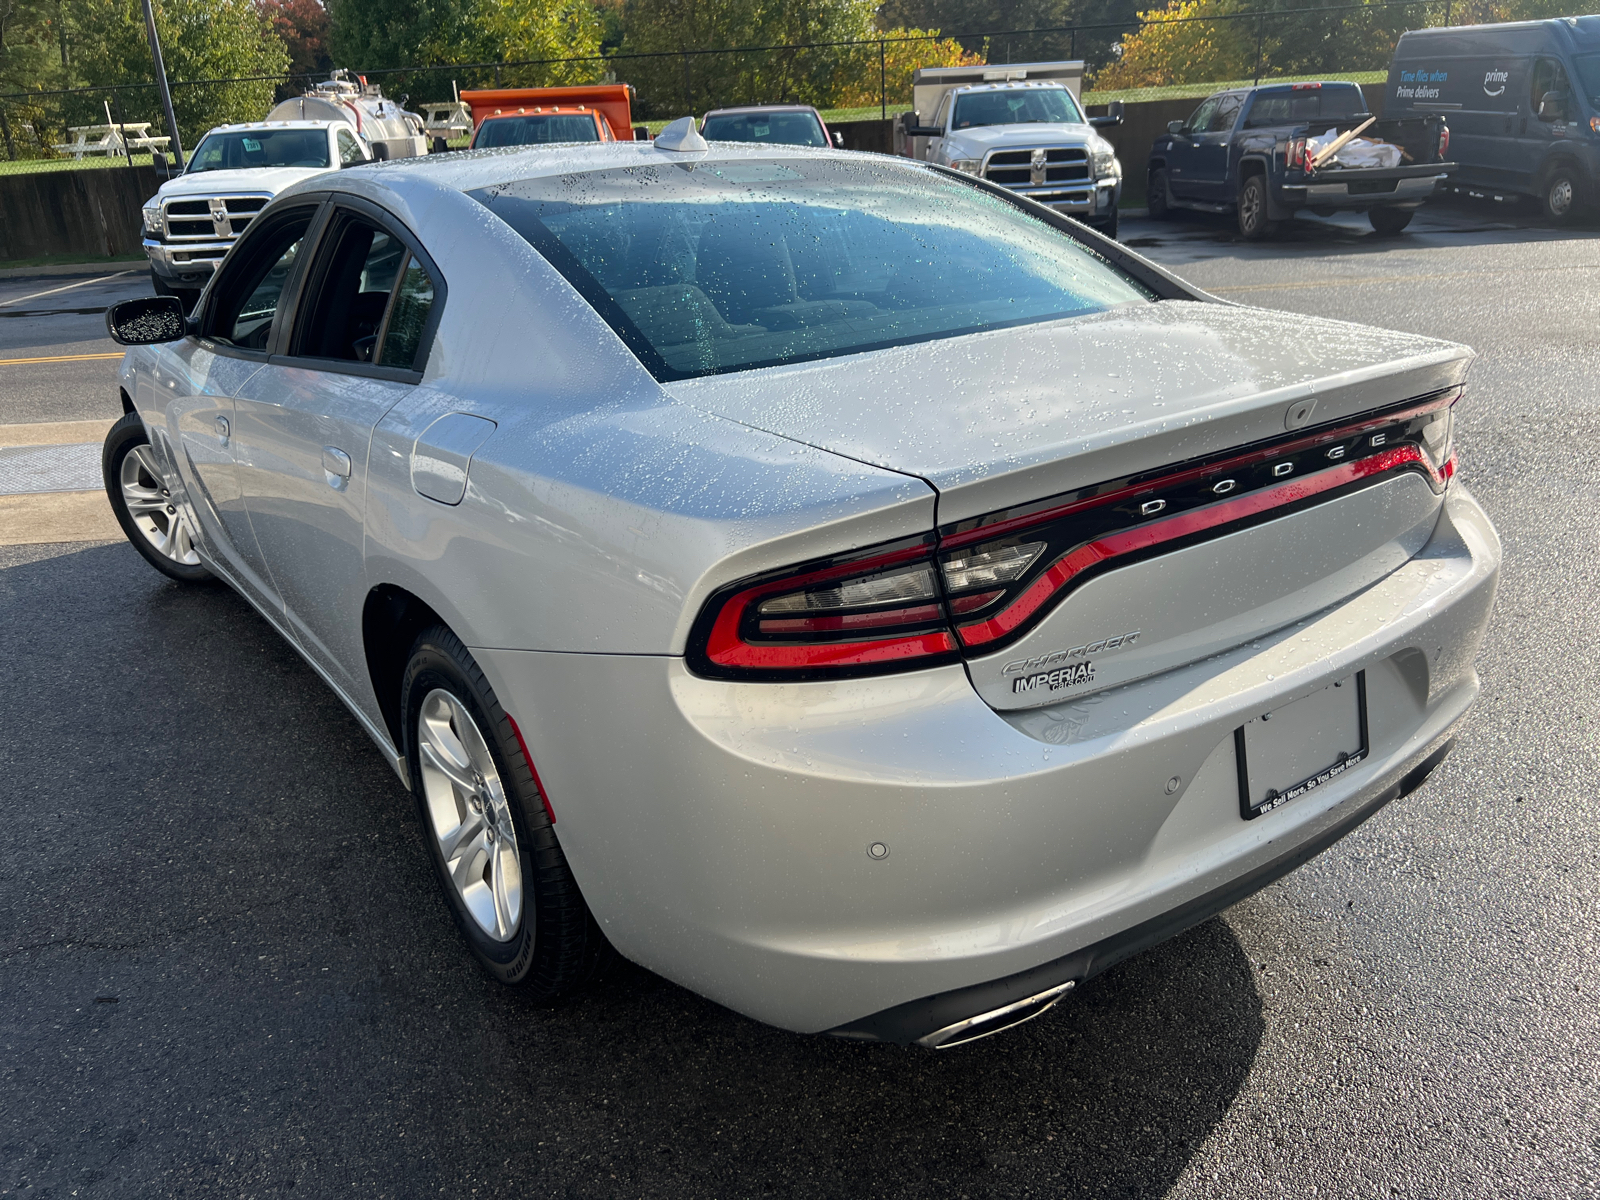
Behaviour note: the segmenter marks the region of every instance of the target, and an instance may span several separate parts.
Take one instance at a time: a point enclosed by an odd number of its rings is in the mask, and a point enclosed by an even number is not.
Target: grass
[[[0,157],[0,175],[49,172],[63,170],[89,170],[128,166],[127,159],[120,155],[86,155],[83,159],[61,158],[21,159],[11,162]],[[133,154],[133,166],[152,166],[151,154]]]
[[[147,260],[142,253],[131,255],[117,256],[61,255],[11,260],[0,260],[0,270],[24,269],[45,266],[70,265],[93,265],[124,266],[128,264],[145,264]]]

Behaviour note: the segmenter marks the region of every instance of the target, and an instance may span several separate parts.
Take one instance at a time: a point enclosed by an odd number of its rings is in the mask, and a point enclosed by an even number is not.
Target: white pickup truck
[[[1120,104],[1104,117],[1087,118],[1079,98],[1083,62],[1073,61],[962,68],[923,68],[914,73],[913,90],[914,111],[901,118],[905,154],[983,178],[1071,216],[1115,238],[1123,173],[1113,147],[1094,127],[1121,124]]]
[[[154,291],[193,302],[238,236],[273,197],[301,180],[328,170],[359,165],[377,159],[408,157],[427,153],[422,118],[383,97],[376,87],[347,79],[342,70],[304,96],[282,101],[264,121],[220,126],[209,131],[195,149],[184,171],[168,179],[143,207],[143,248],[150,261]]]

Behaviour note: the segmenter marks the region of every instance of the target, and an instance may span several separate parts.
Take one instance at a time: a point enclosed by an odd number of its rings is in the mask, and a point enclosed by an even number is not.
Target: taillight
[[[1421,473],[1436,492],[1444,492],[1454,471],[1452,410],[1459,388],[1424,401],[1240,450],[1094,485],[1071,493],[943,527],[936,537],[912,538],[743,580],[720,590],[707,602],[691,633],[687,660],[696,673],[721,678],[802,680],[892,672],[956,661],[963,651],[986,654],[1020,638],[1080,584],[1107,569],[1173,550],[1335,498],[1393,473]]]
[[[690,665],[699,673],[715,677],[806,679],[897,671],[955,659],[955,649],[935,573],[931,534],[748,579],[717,592],[705,606],[691,636]]]
[[[1447,125],[1441,124],[1439,132],[1438,147],[1438,157],[1439,161],[1444,161],[1447,157],[1450,141],[1450,132]]]
[[[1306,138],[1291,138],[1286,142],[1285,160],[1287,168],[1304,169],[1306,161]]]

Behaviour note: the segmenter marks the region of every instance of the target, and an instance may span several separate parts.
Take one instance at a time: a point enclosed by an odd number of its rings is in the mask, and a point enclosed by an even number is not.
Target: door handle
[[[231,430],[229,419],[220,415],[215,417],[214,422],[215,430],[221,446],[228,446]]]
[[[327,484],[336,490],[342,490],[351,477],[352,469],[351,458],[343,451],[333,446],[325,446],[322,450],[322,464]]]

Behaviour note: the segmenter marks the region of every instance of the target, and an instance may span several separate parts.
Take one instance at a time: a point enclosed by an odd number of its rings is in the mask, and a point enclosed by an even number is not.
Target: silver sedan
[[[1491,612],[1501,554],[1494,530],[1457,475],[1451,427],[1473,355],[1462,345],[1220,303],[1072,221],[985,182],[893,158],[781,147],[707,147],[685,126],[652,143],[465,153],[363,167],[306,182],[269,205],[231,251],[191,315],[162,297],[113,308],[126,416],[106,441],[106,488],[133,546],[174,579],[221,579],[255,605],[345,702],[414,797],[443,892],[467,943],[495,978],[548,998],[586,986],[617,953],[740,1012],[794,1030],[947,1048],[1033,1017],[1115,961],[1204,918],[1294,868],[1429,776],[1479,687],[1472,663]]]

